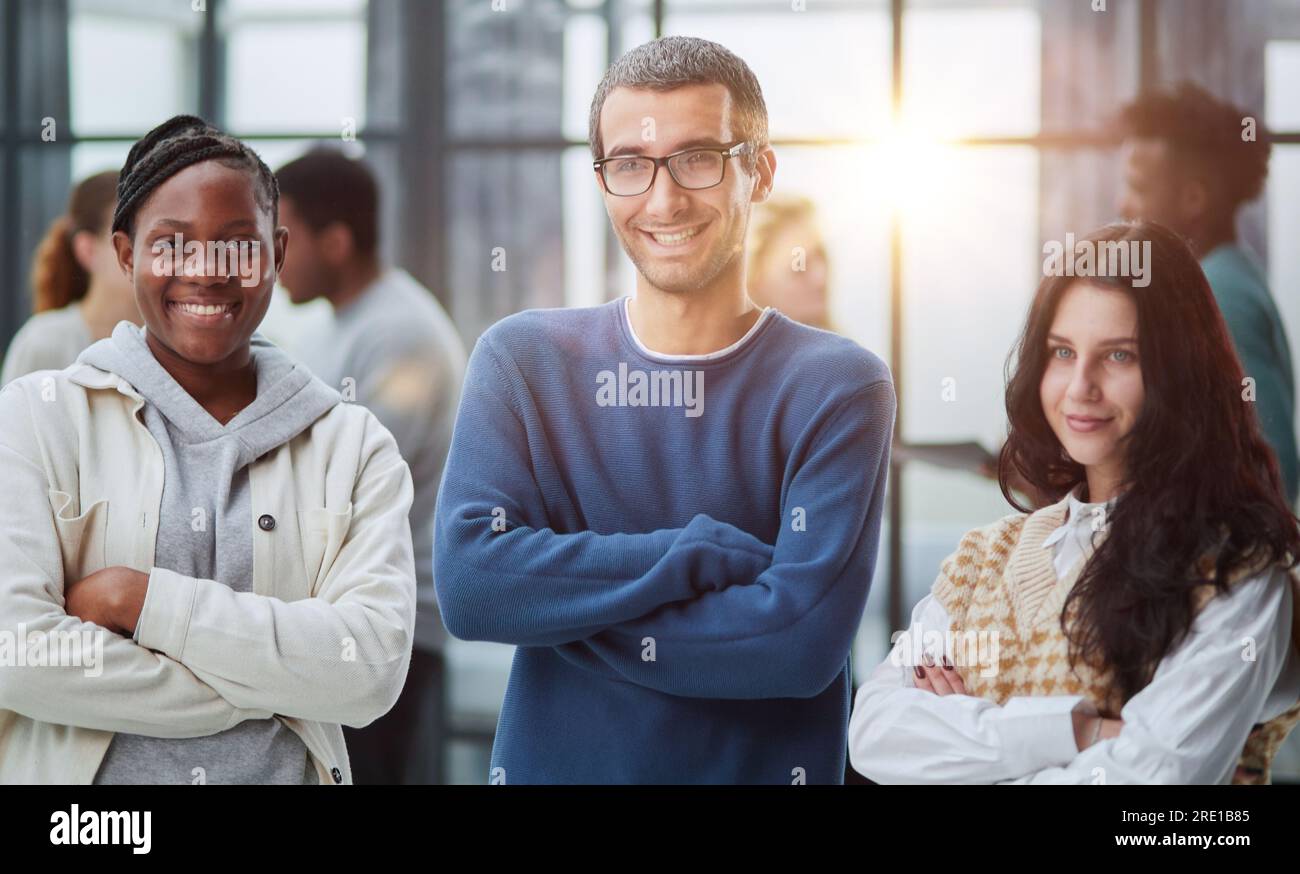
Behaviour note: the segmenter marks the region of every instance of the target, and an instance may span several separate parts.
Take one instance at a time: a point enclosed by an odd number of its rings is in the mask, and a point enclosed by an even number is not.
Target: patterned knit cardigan
[[[956,551],[944,561],[932,591],[951,619],[949,630],[953,640],[992,640],[995,633],[998,645],[996,670],[964,670],[961,675],[969,694],[1002,704],[1014,696],[1084,695],[1105,715],[1118,717],[1124,701],[1110,684],[1110,670],[1083,662],[1071,669],[1068,662],[1068,641],[1059,620],[1068,594],[1086,563],[1079,561],[1066,578],[1057,582],[1052,547],[1042,547],[1043,541],[1067,519],[1069,498],[1028,515],[1016,513],[965,535]],[[1268,722],[1256,724],[1247,739],[1233,782],[1240,785],[1269,783],[1269,766],[1278,748],[1300,718],[1299,703]],[[1293,570],[1293,644],[1300,650],[1300,574]],[[1208,582],[1194,590],[1194,609],[1199,611],[1215,592]],[[1252,573],[1246,568],[1230,577],[1232,583]],[[1213,579],[1213,564],[1202,564],[1207,579]],[[1076,605],[1071,604],[1070,622],[1075,619]]]

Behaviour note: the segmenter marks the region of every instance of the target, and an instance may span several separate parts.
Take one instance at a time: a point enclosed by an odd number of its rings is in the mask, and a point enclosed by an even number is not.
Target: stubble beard
[[[742,243],[748,215],[733,222],[730,238],[720,239],[706,255],[698,268],[688,264],[665,264],[658,259],[648,256],[639,245],[628,238],[622,228],[617,231],[623,248],[641,276],[655,288],[669,294],[692,294],[709,286],[739,257],[743,249]],[[639,231],[634,229],[626,233],[639,235]]]

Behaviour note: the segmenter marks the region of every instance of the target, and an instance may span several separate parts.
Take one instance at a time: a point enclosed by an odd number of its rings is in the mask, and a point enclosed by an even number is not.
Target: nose
[[[658,171],[651,188],[646,194],[647,200],[645,207],[646,214],[658,222],[667,222],[680,213],[689,204],[689,195],[686,190],[680,187],[672,177],[666,166],[661,166]]]
[[[193,284],[202,287],[208,287],[224,285],[228,281],[228,277],[217,272],[213,272],[200,274],[187,277],[188,281]]]
[[[1098,385],[1093,372],[1093,362],[1087,357],[1079,356],[1076,360],[1067,389],[1067,397],[1074,403],[1092,403],[1099,399]]]
[[[197,274],[185,277],[192,283],[203,287],[218,286],[227,283],[237,272],[236,267],[238,256],[237,250],[232,247],[228,248],[220,243],[205,244],[202,260],[202,271]]]

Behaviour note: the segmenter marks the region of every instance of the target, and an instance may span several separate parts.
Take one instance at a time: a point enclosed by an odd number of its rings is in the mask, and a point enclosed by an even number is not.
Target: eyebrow
[[[726,144],[711,138],[696,138],[680,144],[667,154],[671,154],[688,149],[705,147],[714,148],[725,148]],[[623,145],[614,148],[606,154],[606,157],[613,157],[625,155],[644,155],[636,147],[629,145]]]
[[[1124,338],[1112,338],[1101,341],[1098,345],[1103,346],[1136,345],[1138,339],[1130,337]],[[1047,339],[1073,345],[1072,341],[1067,338],[1049,332]]]
[[[161,228],[175,228],[185,230],[193,227],[190,223],[180,219],[162,218],[154,223],[152,230],[156,231]],[[218,230],[219,234],[238,228],[257,228],[256,222],[246,219],[236,219],[225,224]]]

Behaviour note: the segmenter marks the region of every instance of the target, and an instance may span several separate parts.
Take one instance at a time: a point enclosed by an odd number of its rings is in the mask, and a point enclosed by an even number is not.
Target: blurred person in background
[[[771,306],[798,322],[814,327],[832,331],[836,330],[830,315],[827,253],[817,220],[815,203],[806,197],[791,195],[774,195],[766,203],[756,204],[752,210],[749,231],[747,280],[750,297],[758,306]]]
[[[61,369],[71,364],[85,347],[110,335],[119,321],[126,320],[137,324],[141,321],[130,283],[120,271],[111,239],[110,225],[116,203],[117,171],[107,171],[88,177],[73,188],[65,214],[54,220],[36,252],[32,269],[33,315],[11,340],[0,373],[0,385],[36,370]]]
[[[1184,83],[1174,89],[1146,92],[1122,109],[1119,123],[1124,136],[1125,166],[1119,210],[1126,219],[1149,219],[1165,225],[1186,238],[1197,256],[1228,327],[1246,376],[1254,381],[1255,403],[1265,437],[1278,456],[1287,502],[1294,508],[1300,484],[1300,467],[1295,429],[1295,388],[1291,354],[1282,321],[1262,268],[1237,240],[1236,219],[1240,208],[1260,195],[1267,177],[1271,146],[1267,132],[1249,112],[1219,100],[1194,84]]]
[[[335,150],[321,147],[279,169],[280,221],[289,231],[290,242],[279,281],[296,305],[321,298],[330,302],[333,318],[296,336],[293,352],[322,380],[342,392],[345,398],[369,408],[393,435],[412,472],[414,495],[410,518],[415,554],[418,605],[415,644],[405,689],[391,712],[365,728],[344,728],[356,783],[441,783],[445,712],[445,631],[438,609],[433,582],[433,520],[438,488],[450,442],[467,356],[457,330],[433,294],[403,270],[383,267],[379,254],[379,189],[370,167]]]

